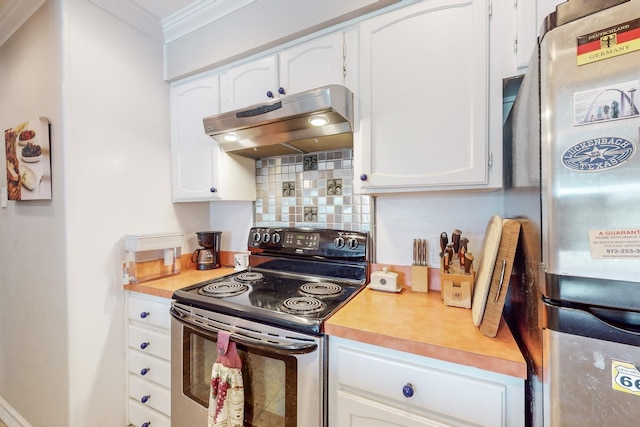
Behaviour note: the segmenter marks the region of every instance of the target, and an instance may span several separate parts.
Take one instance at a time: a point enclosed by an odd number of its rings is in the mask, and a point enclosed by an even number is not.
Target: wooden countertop
[[[527,378],[526,363],[503,319],[496,338],[484,337],[474,325],[470,309],[444,306],[440,298],[440,292],[431,290],[427,293],[416,293],[406,287],[399,293],[390,293],[364,289],[325,323],[325,333],[331,335],[456,363],[521,378]],[[212,270],[197,270],[188,265],[180,274],[137,284],[124,284],[124,289],[170,299],[175,290],[200,282],[224,276],[234,272],[233,268],[224,267]]]
[[[234,268],[223,267],[211,270],[202,270],[190,269],[184,270],[179,274],[136,284],[128,284],[124,285],[124,289],[128,290],[171,299],[174,291],[178,289],[204,281],[228,275],[234,272]]]
[[[506,323],[502,320],[496,338],[490,338],[483,335],[473,323],[471,309],[445,306],[440,297],[440,292],[416,293],[405,287],[398,293],[381,292],[367,288],[363,290],[325,323],[325,333],[331,336],[335,336],[473,367],[520,378],[527,379],[527,368],[526,363]]]

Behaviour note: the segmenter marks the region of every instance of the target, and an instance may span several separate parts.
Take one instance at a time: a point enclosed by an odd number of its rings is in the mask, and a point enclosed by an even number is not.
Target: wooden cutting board
[[[477,270],[476,279],[473,292],[474,292],[472,303],[472,316],[475,326],[479,326],[481,322],[485,306],[500,242],[503,226],[503,220],[499,215],[494,215],[489,221],[484,235],[480,257]]]
[[[505,300],[508,289],[521,227],[518,221],[510,219],[504,219],[503,221],[501,237],[495,264],[484,310],[479,328],[482,334],[489,337],[496,337],[502,315]]]

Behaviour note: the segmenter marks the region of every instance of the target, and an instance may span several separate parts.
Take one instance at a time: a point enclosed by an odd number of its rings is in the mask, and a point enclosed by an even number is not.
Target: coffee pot
[[[202,231],[196,233],[198,242],[198,244],[203,247],[196,249],[192,255],[192,262],[196,264],[196,268],[199,270],[215,269],[220,267],[220,241],[222,232],[216,231]]]

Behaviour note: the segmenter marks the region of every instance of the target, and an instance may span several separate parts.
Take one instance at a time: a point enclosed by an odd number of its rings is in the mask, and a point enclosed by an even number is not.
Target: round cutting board
[[[472,304],[472,317],[475,325],[479,326],[481,323],[487,300],[495,263],[501,239],[503,222],[502,218],[495,214],[489,221],[483,238],[482,249],[478,266],[474,288],[474,294]]]

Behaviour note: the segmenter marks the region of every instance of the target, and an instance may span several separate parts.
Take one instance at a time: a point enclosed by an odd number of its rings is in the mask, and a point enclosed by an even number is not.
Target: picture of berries
[[[35,136],[35,131],[31,130],[23,130],[19,135],[19,140],[21,141],[25,141],[33,139]]]
[[[29,142],[23,147],[22,151],[22,155],[25,157],[36,157],[41,155],[42,154],[42,150],[40,146],[41,145],[34,144],[30,142]]]

